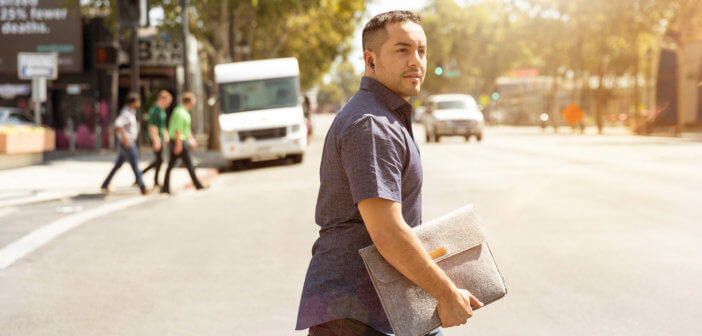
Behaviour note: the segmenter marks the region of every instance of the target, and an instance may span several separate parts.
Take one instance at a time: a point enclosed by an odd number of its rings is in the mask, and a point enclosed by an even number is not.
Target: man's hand
[[[124,127],[119,127],[118,125],[117,130],[117,131],[120,135],[120,141],[124,147],[125,149],[129,149],[131,147],[131,143],[128,138],[125,130]]]
[[[153,147],[154,151],[160,151],[161,149],[161,141],[157,138],[155,139],[153,139]]]
[[[445,328],[461,325],[466,323],[468,319],[472,317],[473,314],[472,307],[478,308],[484,306],[481,302],[467,290],[460,289],[456,289],[447,295],[438,299],[438,303],[437,310],[442,324],[441,326]]]
[[[196,149],[198,144],[197,143],[196,139],[192,136],[190,136],[189,140],[191,148],[194,149]]]
[[[437,299],[438,303],[437,309],[444,328],[463,324],[473,315],[471,306],[476,307],[482,307],[482,303],[465,290],[458,289],[453,283],[430,257],[415,234],[404,221],[400,203],[380,198],[373,198],[360,201],[358,207],[370,236],[383,257],[399,271],[413,282],[424,289]]]

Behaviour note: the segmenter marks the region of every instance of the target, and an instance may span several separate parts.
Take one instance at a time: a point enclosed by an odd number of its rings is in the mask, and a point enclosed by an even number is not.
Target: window
[[[276,78],[230,83],[224,83],[220,85],[221,106],[221,110],[224,114],[248,111],[271,109],[297,106],[299,102],[298,97],[299,91],[297,77],[286,77],[284,78]]]

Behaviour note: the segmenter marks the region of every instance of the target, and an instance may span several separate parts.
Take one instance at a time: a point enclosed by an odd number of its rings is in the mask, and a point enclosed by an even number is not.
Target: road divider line
[[[18,260],[24,257],[61,235],[75,228],[92,219],[123,209],[145,202],[151,198],[145,197],[136,197],[103,205],[77,214],[68,216],[52,222],[33,231],[14,242],[0,249],[0,271],[8,267]]]

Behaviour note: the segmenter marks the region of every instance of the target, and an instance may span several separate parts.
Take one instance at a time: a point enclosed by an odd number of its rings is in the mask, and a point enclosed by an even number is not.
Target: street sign
[[[481,94],[479,100],[480,98],[480,104],[485,107],[490,103],[490,97],[486,94]]]
[[[577,122],[581,120],[584,115],[583,111],[580,109],[576,103],[571,103],[569,106],[562,110],[561,114],[562,114],[564,118],[568,123],[569,125],[574,126]]]
[[[155,66],[159,67],[170,66],[177,66],[183,64],[183,45],[181,40],[173,39],[164,39],[158,35],[149,40],[139,40],[139,61],[141,66]]]
[[[55,53],[31,53],[21,52],[17,54],[18,74],[19,79],[25,79],[23,80],[42,78],[55,80],[58,76],[58,55]]]
[[[445,77],[450,78],[455,78],[460,76],[460,70],[449,70],[445,72]]]

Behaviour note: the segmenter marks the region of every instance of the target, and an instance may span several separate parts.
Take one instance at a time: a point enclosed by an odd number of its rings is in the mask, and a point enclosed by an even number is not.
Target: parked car
[[[422,122],[425,126],[427,142],[438,142],[442,136],[463,136],[468,141],[472,135],[479,141],[483,139],[484,117],[475,100],[472,96],[464,94],[441,94],[428,97],[426,105],[426,112],[422,118]]]
[[[23,125],[30,126],[34,124],[34,120],[32,116],[25,111],[25,110],[13,107],[0,107],[0,125],[14,125],[19,126]]]
[[[220,136],[222,154],[236,166],[252,161],[286,158],[295,163],[301,163],[308,144],[308,121],[305,117],[300,93],[299,76],[299,64],[297,58],[280,58],[222,64],[215,65],[215,81],[219,87],[220,110],[218,119],[221,131]]]

